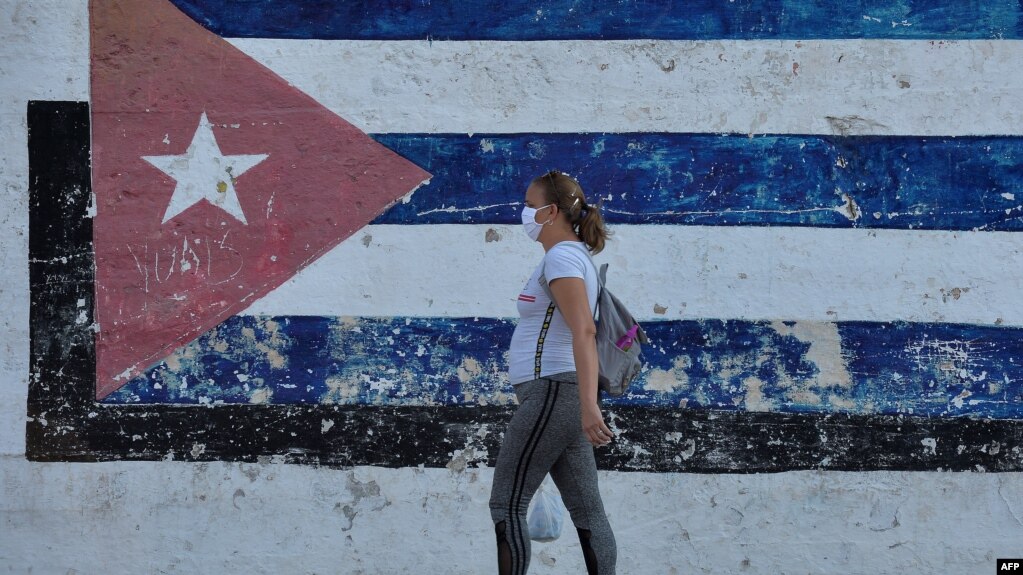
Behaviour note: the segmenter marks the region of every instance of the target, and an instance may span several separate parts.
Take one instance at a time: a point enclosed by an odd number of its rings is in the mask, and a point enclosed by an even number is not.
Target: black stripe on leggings
[[[527,474],[532,456],[542,436],[552,414],[560,388],[560,382],[547,381],[553,385],[548,387],[547,393],[541,412],[528,440],[519,461],[513,481],[513,487],[510,502],[512,510],[517,508],[517,499],[521,499]],[[521,541],[523,536],[520,524],[517,540],[512,532],[512,535],[518,545]],[[521,560],[525,553],[525,546],[523,542],[519,554]],[[553,398],[550,396],[553,386]],[[523,456],[525,460],[525,467],[523,467]],[[517,522],[513,522],[513,528]],[[519,491],[516,497],[516,490]]]
[[[516,498],[516,491],[519,489],[520,477],[524,475],[523,465],[528,466],[528,460],[531,456],[529,448],[531,444],[535,443],[534,438],[538,441],[537,433],[542,433],[544,414],[550,404],[550,409],[553,410],[553,405],[549,403],[552,390],[553,389],[549,386],[540,412],[520,456],[513,479],[513,486],[511,491],[509,508],[514,514]],[[520,544],[521,540],[515,536],[515,527],[516,521],[512,521],[512,524],[509,529],[509,537],[515,546],[517,555],[521,556],[525,552],[524,545]],[[513,572],[518,572],[515,568],[513,557]],[[521,534],[521,525],[519,530]]]
[[[542,424],[545,409],[547,409],[552,389],[548,387],[546,395],[541,410],[528,438],[526,443],[523,447],[513,478],[513,485],[510,493],[509,506],[509,510],[512,514],[509,518],[510,525],[507,532],[509,539],[515,546],[517,554],[522,554],[525,549],[520,549],[519,540],[514,536],[515,526],[515,521],[513,520],[515,507],[515,495],[525,458],[529,447]],[[512,561],[513,562],[512,571],[516,572],[513,556]]]

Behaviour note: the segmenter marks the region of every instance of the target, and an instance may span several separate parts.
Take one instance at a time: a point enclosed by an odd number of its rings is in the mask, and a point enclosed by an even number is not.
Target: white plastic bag
[[[540,542],[548,542],[556,540],[559,536],[563,525],[565,509],[561,497],[550,488],[546,489],[542,483],[532,501],[527,520],[530,539]]]

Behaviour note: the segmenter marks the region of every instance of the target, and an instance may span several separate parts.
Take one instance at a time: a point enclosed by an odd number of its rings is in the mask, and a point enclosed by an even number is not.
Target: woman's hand
[[[605,425],[598,405],[594,402],[584,402],[581,408],[582,425],[583,429],[592,445],[599,447],[608,444],[613,437],[611,430]]]

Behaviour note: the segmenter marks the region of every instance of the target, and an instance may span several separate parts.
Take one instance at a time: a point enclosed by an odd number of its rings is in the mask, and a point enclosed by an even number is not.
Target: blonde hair
[[[553,203],[565,214],[573,229],[594,255],[602,251],[610,234],[606,227],[600,211],[600,202],[594,205],[587,203],[581,186],[574,178],[556,170],[551,171],[532,180],[531,185],[539,187],[543,194],[546,203]]]

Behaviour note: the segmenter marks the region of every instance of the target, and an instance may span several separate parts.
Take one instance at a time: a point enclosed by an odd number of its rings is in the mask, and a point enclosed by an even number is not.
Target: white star
[[[171,200],[163,217],[162,224],[198,202],[205,200],[222,209],[243,223],[247,222],[237,197],[234,185],[235,178],[265,159],[267,154],[225,156],[221,151],[214,136],[211,124],[203,111],[198,127],[188,148],[183,155],[147,156],[141,157],[177,181]]]

